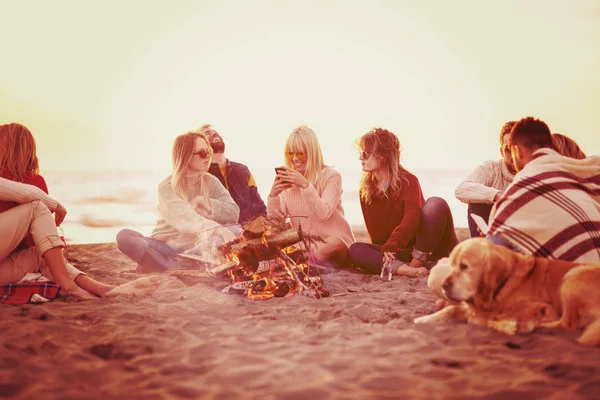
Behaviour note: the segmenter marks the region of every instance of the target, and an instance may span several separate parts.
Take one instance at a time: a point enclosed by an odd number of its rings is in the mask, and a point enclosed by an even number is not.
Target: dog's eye
[[[467,270],[468,268],[468,266],[466,264],[462,263],[460,265],[460,270],[463,271]]]

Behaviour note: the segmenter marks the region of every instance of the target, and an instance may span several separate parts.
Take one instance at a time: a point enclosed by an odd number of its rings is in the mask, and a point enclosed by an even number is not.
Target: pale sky
[[[485,160],[498,158],[498,132],[504,121],[530,115],[544,119],[553,131],[574,137],[588,154],[600,153],[600,3],[596,1],[487,1],[483,0],[463,1],[182,1],[26,1],[0,0],[0,49],[0,123],[16,121],[26,124],[36,137],[42,169],[169,169],[171,146],[174,136],[210,122],[225,138],[229,158],[252,167],[281,165],[284,142],[289,132],[301,122],[312,127],[320,138],[326,162],[343,170],[361,170],[353,141],[374,126],[386,127],[398,135],[404,149],[402,161],[409,168],[471,168]]]

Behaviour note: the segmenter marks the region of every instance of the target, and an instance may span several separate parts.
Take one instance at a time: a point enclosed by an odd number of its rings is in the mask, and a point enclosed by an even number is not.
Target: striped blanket
[[[36,303],[48,301],[55,298],[59,294],[60,287],[51,283],[19,283],[13,284],[0,285],[0,304],[17,305],[28,303]]]
[[[600,156],[594,156],[581,160],[564,157],[550,149],[545,148],[536,151],[533,159],[516,176],[492,210],[488,235],[500,235],[525,253],[537,256],[583,263],[600,264]]]

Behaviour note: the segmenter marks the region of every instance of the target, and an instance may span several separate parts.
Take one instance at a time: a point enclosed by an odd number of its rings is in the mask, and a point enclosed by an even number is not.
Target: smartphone
[[[470,214],[471,217],[484,235],[487,235],[489,229],[488,225],[482,217],[476,214]]]
[[[283,171],[286,169],[281,167],[276,167],[275,170],[276,174],[280,173],[279,172],[279,171]]]

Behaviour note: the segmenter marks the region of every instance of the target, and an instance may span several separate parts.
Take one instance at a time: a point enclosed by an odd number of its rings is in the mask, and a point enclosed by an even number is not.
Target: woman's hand
[[[224,227],[219,227],[213,232],[213,236],[221,236],[224,242],[224,243],[228,243],[236,239],[236,238],[235,234],[228,229]]]
[[[195,196],[190,202],[190,203],[195,210],[200,213],[206,217],[212,214],[212,209],[209,198],[202,196]]]
[[[55,222],[56,226],[60,226],[61,224],[64,220],[66,216],[67,212],[66,208],[61,204],[57,202],[57,206],[54,212]]]
[[[301,173],[296,170],[282,167],[279,171],[277,175],[283,181],[297,186],[301,188],[305,189],[309,186],[309,182]]]
[[[278,174],[275,179],[272,186],[270,194],[270,197],[277,197],[281,194],[280,193],[287,189],[291,188],[291,184],[287,182],[283,181],[283,179]]]
[[[383,258],[382,260],[383,264],[390,263],[395,260],[396,260],[395,253],[393,252],[384,252],[383,254]]]

